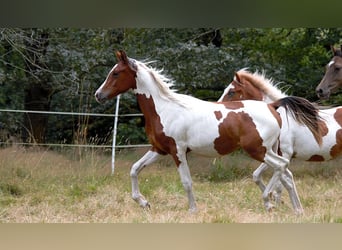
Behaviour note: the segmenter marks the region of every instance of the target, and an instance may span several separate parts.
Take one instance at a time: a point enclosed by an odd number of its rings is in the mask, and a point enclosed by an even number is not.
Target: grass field
[[[315,222],[338,223],[342,222],[342,187],[341,182],[342,172],[340,167],[341,161],[318,163],[293,162],[290,168],[293,171],[297,187],[305,212],[302,216],[294,215],[287,192],[283,193],[283,203],[270,213],[265,211],[259,190],[252,180],[252,172],[260,164],[239,152],[215,161],[190,155],[189,160],[193,181],[193,186],[199,212],[193,214],[189,214],[187,199],[174,164],[169,156],[143,170],[139,178],[141,191],[152,205],[150,210],[141,209],[131,198],[131,190],[129,173],[131,165],[142,156],[145,150],[120,151],[117,155],[115,175],[111,176],[110,172],[111,154],[91,149],[80,152],[59,152],[46,149],[12,147],[0,149],[0,222],[110,222],[147,223],[151,222],[170,223],[238,223],[246,222],[269,223],[300,223]]]

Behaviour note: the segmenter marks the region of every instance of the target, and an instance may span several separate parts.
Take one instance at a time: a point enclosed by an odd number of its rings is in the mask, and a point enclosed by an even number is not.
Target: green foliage
[[[6,183],[0,183],[0,191],[1,195],[8,195],[15,196],[17,197],[22,195],[23,194],[23,190],[16,184]]]
[[[114,113],[114,101],[101,105],[95,102],[93,95],[95,91],[105,78],[107,73],[116,62],[114,51],[123,48],[131,58],[147,61],[155,61],[151,65],[158,69],[164,69],[164,74],[173,78],[177,91],[206,100],[214,101],[218,99],[226,85],[232,81],[234,71],[247,67],[251,70],[265,70],[268,77],[272,77],[284,89],[288,89],[289,94],[301,96],[313,101],[317,99],[314,89],[324,74],[324,66],[331,56],[329,45],[342,43],[342,28],[279,28],[257,29],[253,28],[195,29],[158,28],[148,29],[135,28],[117,29],[48,28],[50,29],[0,29],[0,108],[23,109],[24,105],[25,91],[36,84],[40,84],[51,90],[50,107],[51,111],[60,111],[106,113]],[[68,116],[50,116],[46,134],[47,142],[58,143],[110,143],[113,120],[108,118]],[[143,118],[120,118],[118,131],[119,143],[125,144],[146,143],[146,138],[143,128]],[[20,134],[24,116],[20,114],[0,114],[1,125],[12,133]],[[120,113],[140,113],[135,98],[132,94],[126,94],[121,98]],[[33,47],[43,34],[48,37],[48,45],[45,52]],[[340,97],[337,96],[325,104],[341,103]],[[39,58],[39,67],[33,63],[35,58]]]

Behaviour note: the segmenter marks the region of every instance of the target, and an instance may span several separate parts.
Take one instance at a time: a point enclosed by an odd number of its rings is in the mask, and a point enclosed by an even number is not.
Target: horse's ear
[[[330,45],[331,51],[332,51],[334,56],[338,53],[337,52],[334,46],[332,45]],[[341,44],[341,46],[342,46],[342,45]]]
[[[119,51],[115,51],[115,54],[118,61],[121,61],[121,52]]]
[[[116,52],[116,56],[118,61],[122,61],[123,63],[128,64],[128,59],[126,54],[125,51],[121,50],[117,51]]]
[[[238,72],[235,72],[235,77],[236,81],[240,84],[242,84],[240,76],[239,76]]]

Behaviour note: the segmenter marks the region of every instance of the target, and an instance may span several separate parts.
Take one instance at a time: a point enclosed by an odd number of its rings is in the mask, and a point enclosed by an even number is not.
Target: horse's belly
[[[296,143],[294,147],[294,152],[293,157],[299,159],[307,161],[326,161],[332,159],[331,150],[333,148],[333,144],[329,143],[324,143],[320,146],[318,145],[316,141],[312,140],[313,141],[308,140],[310,141],[301,141]]]
[[[204,131],[198,131],[197,136],[191,136],[188,141],[187,144],[188,149],[189,149],[195,154],[207,157],[216,157],[220,155],[218,153],[214,146],[214,141],[217,136],[209,134]]]

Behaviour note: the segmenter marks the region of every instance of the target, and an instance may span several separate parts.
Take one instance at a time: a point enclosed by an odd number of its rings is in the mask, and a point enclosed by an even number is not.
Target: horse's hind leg
[[[182,154],[178,153],[177,155],[178,161],[179,159],[180,163],[178,166],[178,171],[180,175],[181,181],[186,192],[188,197],[189,207],[189,211],[192,212],[196,212],[197,210],[196,204],[192,189],[192,181],[190,172],[188,164],[187,165],[186,153]]]
[[[276,185],[280,182],[281,176],[288,163],[286,159],[279,156],[272,151],[269,151],[267,155],[265,157],[265,163],[273,168],[273,174],[267,185],[264,190],[263,195],[264,204],[267,211],[271,211],[274,206],[273,205],[270,201],[270,197],[269,194],[275,189]]]
[[[263,181],[262,176],[264,172],[268,169],[269,169],[269,165],[265,164],[267,163],[262,163],[253,173],[253,180],[258,186],[263,193],[266,187]],[[279,180],[279,182],[275,184],[275,189],[272,193],[271,191],[272,196],[277,204],[279,204],[281,200],[281,196],[283,188],[283,186],[281,182]]]
[[[159,159],[161,155],[158,153],[151,150],[149,150],[142,158],[135,163],[133,165],[130,172],[132,188],[132,197],[140,206],[145,208],[150,206],[148,202],[145,198],[140,192],[138,184],[138,175],[143,168]]]
[[[282,183],[288,191],[289,193],[290,198],[296,213],[298,214],[302,214],[304,211],[298,195],[297,191],[293,177],[292,172],[287,169],[288,171],[285,172],[281,177],[281,181]]]
[[[261,163],[259,167],[253,172],[253,180],[258,187],[259,187],[263,193],[266,187],[262,179],[262,174],[270,167],[267,164],[263,163]]]
[[[292,174],[287,168],[289,161],[285,158],[278,155],[272,151],[269,151],[265,158],[265,162],[273,167],[274,171],[273,175],[271,179],[265,189],[263,195],[264,200],[266,209],[269,210],[273,207],[269,200],[269,193],[272,192],[279,181],[284,185],[288,192],[293,206],[296,213],[302,213],[303,209],[298,196],[293,179]]]

